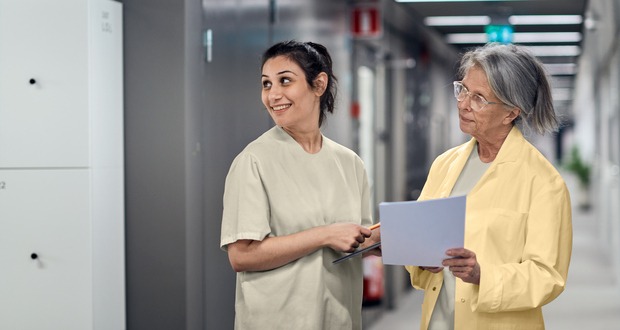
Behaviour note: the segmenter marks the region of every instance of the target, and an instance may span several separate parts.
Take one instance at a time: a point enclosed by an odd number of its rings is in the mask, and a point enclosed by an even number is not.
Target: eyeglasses
[[[484,97],[478,94],[471,93],[460,81],[453,81],[454,89],[454,94],[458,102],[464,101],[467,96],[471,97],[470,98],[470,103],[472,110],[477,111],[481,111],[486,105],[493,104],[505,104],[501,102],[491,102],[487,101]]]

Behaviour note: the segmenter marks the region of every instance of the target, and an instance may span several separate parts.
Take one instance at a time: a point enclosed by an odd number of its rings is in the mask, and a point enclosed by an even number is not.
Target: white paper
[[[444,252],[450,248],[459,248],[464,246],[464,236],[466,196],[459,196],[446,198],[422,201],[416,201],[380,203],[379,207],[380,211],[382,251],[383,263],[393,265],[441,266],[442,261],[448,257]]]

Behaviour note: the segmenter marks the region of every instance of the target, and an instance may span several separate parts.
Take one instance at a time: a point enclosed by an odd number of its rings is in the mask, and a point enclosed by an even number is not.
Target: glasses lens
[[[458,101],[462,101],[463,100],[466,93],[464,93],[464,89],[462,84],[458,82],[454,82],[454,95]]]
[[[471,102],[472,109],[477,111],[483,108],[486,104],[486,103],[482,96],[478,95],[472,95]]]

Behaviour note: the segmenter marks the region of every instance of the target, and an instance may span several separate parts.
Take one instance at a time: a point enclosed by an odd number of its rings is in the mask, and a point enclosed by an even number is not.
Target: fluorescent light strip
[[[581,24],[583,20],[582,15],[513,15],[508,18],[509,23],[512,25],[562,25]],[[482,26],[491,24],[491,20],[490,16],[429,16],[424,19],[425,25],[430,26]]]
[[[491,20],[489,16],[429,16],[424,19],[424,24],[427,26],[482,26],[490,24]]]
[[[446,42],[453,44],[460,44],[481,43],[486,43],[488,39],[487,35],[484,33],[456,33],[454,34],[447,34],[445,37]]]
[[[581,41],[581,33],[577,32],[550,32],[546,33],[513,33],[513,43],[538,43],[561,42],[577,42]],[[484,33],[457,33],[455,34],[446,34],[446,40],[448,43],[455,44],[482,43],[487,43],[487,35]]]
[[[581,53],[581,48],[578,46],[526,46],[534,55],[539,57],[550,56],[579,56]]]
[[[564,25],[581,24],[583,20],[582,15],[514,15],[509,17],[509,23],[513,25]]]
[[[518,43],[527,43],[550,42],[580,42],[582,38],[581,33],[577,32],[548,32],[544,33],[540,32],[535,33],[533,32],[531,33],[514,33],[513,38],[513,42]]]

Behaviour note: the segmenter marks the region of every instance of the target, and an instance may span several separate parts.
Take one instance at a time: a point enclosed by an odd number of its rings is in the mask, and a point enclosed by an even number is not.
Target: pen
[[[381,222],[377,223],[369,227],[367,228],[371,230],[378,228],[379,226],[380,228],[380,223]]]

